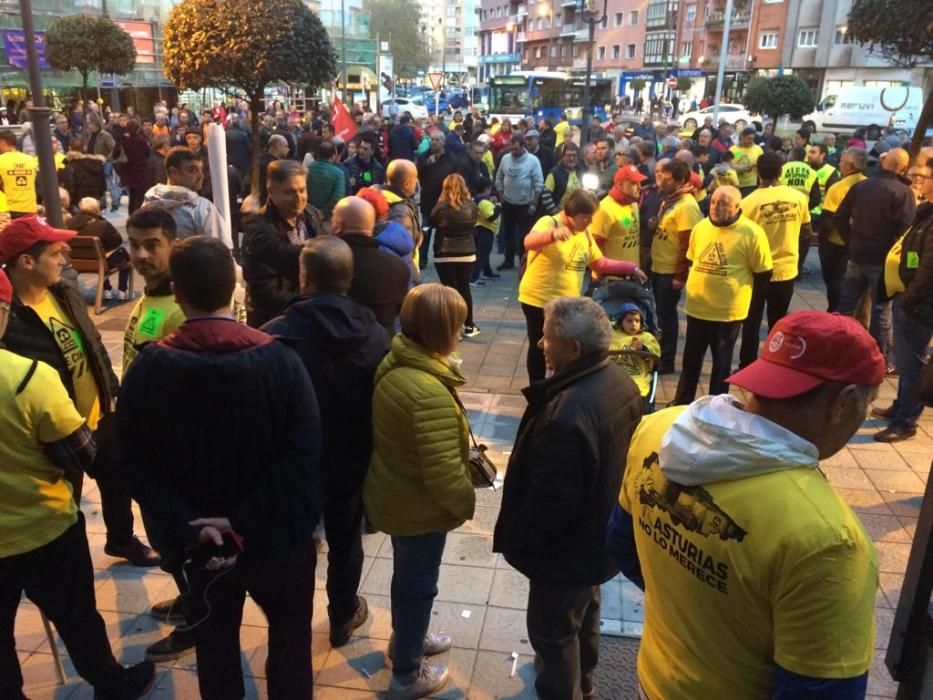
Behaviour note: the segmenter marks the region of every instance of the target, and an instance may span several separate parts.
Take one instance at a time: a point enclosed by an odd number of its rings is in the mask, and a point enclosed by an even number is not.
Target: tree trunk
[[[923,108],[918,120],[917,125],[914,131],[910,146],[910,156],[912,161],[917,156],[921,148],[928,127],[933,121],[933,88],[927,95]]]
[[[259,176],[261,151],[260,142],[260,113],[262,109],[262,100],[264,89],[264,85],[255,92],[249,93],[251,134],[252,138],[252,157],[250,177],[250,191],[258,196],[259,190]]]

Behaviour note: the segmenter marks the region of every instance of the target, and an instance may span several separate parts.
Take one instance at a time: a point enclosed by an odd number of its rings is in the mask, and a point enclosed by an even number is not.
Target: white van
[[[894,86],[885,88],[854,86],[834,89],[817,104],[816,111],[803,117],[802,125],[816,132],[833,132],[852,133],[858,128],[865,128],[867,140],[877,140],[885,127],[892,126],[910,133],[915,129],[923,106],[923,93],[919,87]]]

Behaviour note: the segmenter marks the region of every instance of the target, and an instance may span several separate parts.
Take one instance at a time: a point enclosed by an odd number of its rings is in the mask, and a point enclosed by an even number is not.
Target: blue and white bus
[[[507,76],[495,76],[489,79],[489,115],[501,119],[505,117],[511,120],[522,117],[532,116],[536,119],[551,118],[555,124],[564,112],[572,123],[579,124],[582,117],[585,79],[562,72],[546,71],[516,71]],[[607,119],[605,105],[612,102],[612,80],[592,78],[590,82],[592,113],[603,121]]]

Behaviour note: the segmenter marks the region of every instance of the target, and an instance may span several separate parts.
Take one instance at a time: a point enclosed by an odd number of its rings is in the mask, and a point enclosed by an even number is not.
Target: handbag
[[[471,440],[468,462],[470,480],[475,489],[488,488],[497,489],[496,481],[498,474],[496,465],[486,453],[488,449],[486,445],[477,442],[469,423],[465,408],[454,390],[449,388],[452,396],[462,413],[467,424]]]

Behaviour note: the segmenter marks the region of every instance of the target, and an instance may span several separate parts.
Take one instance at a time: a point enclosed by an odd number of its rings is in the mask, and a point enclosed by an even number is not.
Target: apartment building
[[[420,0],[422,18],[420,27],[430,52],[431,60],[428,70],[446,72],[452,81],[464,81],[468,75],[475,75],[478,63],[479,45],[477,38],[477,22],[478,18],[475,0]]]
[[[493,76],[506,75],[521,68],[521,55],[517,41],[519,23],[517,13],[520,3],[509,0],[482,0],[477,10],[479,51],[477,77],[479,83],[484,84]]]

